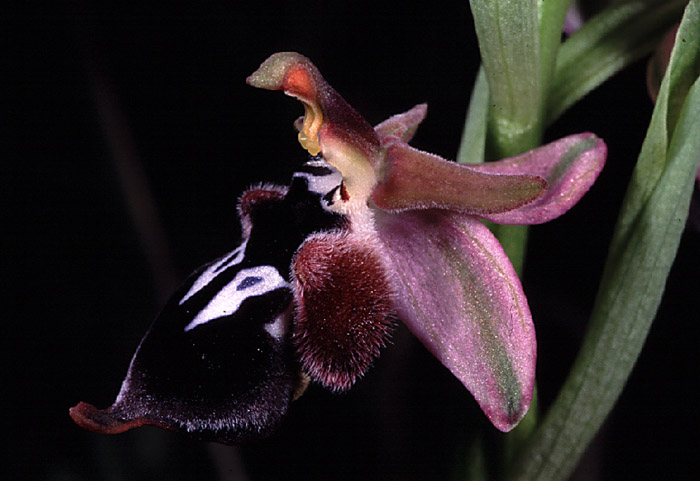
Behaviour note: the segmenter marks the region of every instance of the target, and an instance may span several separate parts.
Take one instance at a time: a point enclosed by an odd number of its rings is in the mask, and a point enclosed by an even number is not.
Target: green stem
[[[522,277],[524,268],[528,234],[528,226],[520,225],[509,225],[491,224],[489,227],[500,242],[506,252],[518,275]]]

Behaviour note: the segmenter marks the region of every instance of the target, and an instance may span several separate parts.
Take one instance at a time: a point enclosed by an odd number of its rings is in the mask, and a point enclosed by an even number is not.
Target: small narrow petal
[[[415,106],[407,112],[395,115],[384,121],[376,126],[375,130],[381,142],[382,146],[386,146],[393,142],[399,141],[407,143],[411,140],[419,125],[427,115],[427,110],[428,106],[424,103]]]
[[[515,157],[499,161],[472,165],[473,169],[483,173],[502,174],[520,174],[540,176],[547,180],[548,188],[545,194],[533,202],[508,211],[480,214],[481,218],[499,224],[538,224],[553,220],[566,212],[575,205],[594,183],[605,164],[607,148],[603,140],[590,133],[583,133],[568,136]]]
[[[529,408],[535,378],[536,340],[530,312],[518,277],[499,243],[486,227],[476,219],[466,215],[430,210],[391,215],[382,213],[377,214],[378,232],[386,254],[394,270],[397,293],[397,310],[400,318],[423,343],[470,391],[487,416],[499,430],[508,431],[520,421]]]
[[[371,198],[378,207],[384,210],[394,212],[408,210],[438,208],[476,215],[503,212],[520,207],[534,201],[544,194],[547,186],[545,180],[537,175],[525,175],[518,173],[501,173],[481,172],[470,165],[463,165],[447,161],[438,156],[417,150],[402,142],[397,142],[388,147],[383,174],[373,192]]]

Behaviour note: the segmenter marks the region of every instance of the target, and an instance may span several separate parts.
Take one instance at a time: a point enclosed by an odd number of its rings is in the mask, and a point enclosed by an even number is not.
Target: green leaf
[[[488,84],[483,66],[480,66],[472,92],[464,128],[457,157],[457,163],[479,163],[484,162],[485,148],[489,102],[489,91]]]
[[[690,85],[694,83],[700,74],[700,25],[699,0],[692,0],[688,5],[683,22],[677,33],[677,42],[673,49],[667,70],[652,117],[649,130],[641,151],[639,160],[631,181],[624,207],[643,205],[651,195],[670,159],[667,155],[668,140],[678,120],[680,109],[686,98]],[[636,220],[634,211],[623,211],[618,222],[622,238],[628,238]]]
[[[489,84],[490,102],[489,131],[493,144],[489,153],[490,160],[516,155],[539,145],[541,134],[541,81],[538,12],[538,0],[469,0],[479,42],[483,67]]]
[[[541,0],[539,7],[540,59],[541,72],[540,93],[541,107],[540,122],[544,116],[544,111],[545,107],[548,102],[549,90],[561,42],[562,32],[567,10],[573,0]]]
[[[648,54],[657,46],[665,32],[678,21],[688,0],[637,0],[627,2],[617,3],[605,9],[587,22],[561,46],[547,102],[545,125],[553,123],[561,114],[587,94],[619,71]]]
[[[528,445],[511,469],[511,479],[557,481],[566,479],[575,467],[582,453],[605,419],[617,400],[641,350],[661,299],[667,277],[674,259],[686,219],[696,171],[700,160],[700,94],[700,0],[691,0],[686,10],[641,153],[621,211],[586,337],[570,374],[552,407]]]
[[[489,142],[493,159],[515,155],[539,145],[542,134],[542,121],[547,93],[560,44],[562,26],[570,0],[470,0],[481,53],[483,66],[490,89]],[[480,96],[472,98],[483,102],[485,98],[479,91]],[[482,103],[473,105],[481,107]]]

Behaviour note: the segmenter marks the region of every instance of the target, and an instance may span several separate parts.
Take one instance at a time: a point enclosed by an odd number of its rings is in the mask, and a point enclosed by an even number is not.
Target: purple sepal
[[[534,201],[509,211],[479,214],[481,218],[499,224],[538,224],[550,221],[565,213],[575,205],[590,188],[600,173],[605,163],[607,152],[607,148],[603,140],[591,133],[581,133],[568,136],[517,156],[499,161],[469,165],[475,170],[486,173],[535,175],[543,178],[547,181],[548,187],[543,195]]]
[[[379,213],[376,218],[379,236],[393,272],[397,297],[396,308],[401,319],[421,341],[470,391],[487,416],[498,429],[509,432],[527,412],[531,400],[535,377],[536,339],[531,315],[520,281],[502,247],[488,229],[476,218],[466,215],[436,210],[427,210],[390,214]]]

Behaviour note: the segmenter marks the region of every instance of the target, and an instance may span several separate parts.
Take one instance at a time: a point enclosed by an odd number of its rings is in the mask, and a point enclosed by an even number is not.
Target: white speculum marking
[[[233,314],[247,298],[262,295],[282,287],[289,287],[289,283],[285,281],[275,267],[268,265],[264,265],[240,270],[236,275],[234,279],[221,289],[184,329],[189,331],[198,326],[214,319]],[[279,327],[272,327],[271,335],[276,336]],[[283,321],[276,319],[272,326],[279,324],[283,325]],[[202,276],[212,276],[209,268]]]
[[[222,271],[231,266],[239,264],[243,261],[248,240],[246,238],[236,249],[223,256],[206,269],[197,279],[185,295],[179,302],[179,305],[181,305],[208,284]]]
[[[289,311],[281,314],[275,318],[274,322],[265,324],[264,328],[271,336],[277,340],[281,340],[284,336],[286,332],[289,319],[290,315]]]
[[[306,172],[295,172],[292,177],[301,177],[307,179],[308,190],[313,193],[319,194],[323,196],[337,187],[342,183],[343,179],[341,172],[330,164],[324,161],[311,161],[304,164],[315,167],[320,167],[332,170],[332,173],[321,176]]]

